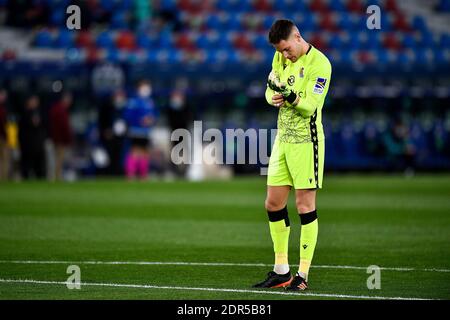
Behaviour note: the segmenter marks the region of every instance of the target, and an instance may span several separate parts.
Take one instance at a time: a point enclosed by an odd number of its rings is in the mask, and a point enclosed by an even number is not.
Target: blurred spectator
[[[6,90],[0,88],[0,180],[6,180],[8,175],[9,165],[9,160],[7,150],[7,135],[6,131],[7,119],[7,110],[6,106],[7,94]]]
[[[147,80],[141,80],[137,86],[137,96],[130,99],[124,111],[123,116],[127,126],[127,136],[130,140],[131,146],[125,160],[125,168],[126,174],[129,179],[133,179],[138,173],[141,179],[147,178],[150,163],[149,146],[150,140],[149,136],[151,128],[155,124],[157,117],[157,113],[155,105],[151,97],[152,91],[151,83]]]
[[[187,99],[186,95],[185,90],[181,89],[176,89],[171,92],[169,103],[167,110],[167,117],[171,133],[177,129],[189,129],[190,125],[192,125],[193,119],[192,111]],[[178,166],[173,165],[172,170],[176,175],[180,176],[184,176],[186,168],[182,165]],[[181,142],[179,141],[172,141],[172,147]]]
[[[391,161],[392,168],[399,170],[414,170],[414,159],[416,152],[416,148],[411,142],[410,132],[409,128],[404,121],[400,120],[396,120],[393,125],[388,128],[384,134],[383,140],[387,154],[386,155],[389,161]]]
[[[36,95],[31,95],[26,100],[25,105],[21,112],[19,123],[19,138],[21,157],[21,174],[24,179],[29,179],[34,174],[35,177],[40,179],[45,178],[46,174],[45,140],[46,136],[40,106],[40,98]]]
[[[72,94],[68,92],[64,92],[61,97],[51,108],[49,114],[50,137],[54,145],[55,169],[55,173],[54,177],[58,180],[62,180],[63,178],[64,163],[66,162],[67,154],[73,141],[73,135],[70,123],[69,110],[72,104]]]
[[[118,175],[123,173],[121,162],[121,153],[123,142],[123,129],[121,123],[117,121],[118,113],[122,111],[126,103],[126,94],[122,89],[116,91],[111,95],[101,101],[100,103],[98,115],[98,125],[100,137],[100,142],[105,149],[110,160],[108,165],[105,169],[103,173],[109,175]]]
[[[152,16],[152,8],[153,4],[152,1],[142,0],[135,0],[135,3],[134,14],[136,18],[137,22],[137,28],[139,29],[143,29],[149,26],[150,24],[150,20]]]

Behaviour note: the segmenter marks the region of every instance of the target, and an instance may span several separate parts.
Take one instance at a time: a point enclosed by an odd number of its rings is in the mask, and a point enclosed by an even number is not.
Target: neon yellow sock
[[[310,266],[312,261],[317,241],[318,231],[318,223],[316,211],[305,214],[301,214],[300,217],[302,221],[300,241],[300,253],[299,274],[306,279],[308,275]]]
[[[289,272],[288,257],[288,246],[290,231],[290,227],[287,210],[286,208],[276,212],[268,212],[269,216],[269,224],[270,232],[273,244],[275,256],[275,265],[274,270],[275,272],[284,274]]]

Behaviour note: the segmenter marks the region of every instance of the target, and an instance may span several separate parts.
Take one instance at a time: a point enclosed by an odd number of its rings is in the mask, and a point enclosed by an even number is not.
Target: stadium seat
[[[412,21],[412,25],[413,29],[419,31],[423,33],[429,33],[429,31],[425,21],[423,17],[419,16],[415,16]]]
[[[362,12],[364,12],[364,8],[360,0],[348,0],[347,5],[347,9],[349,12],[353,12],[359,14]]]
[[[327,4],[324,0],[313,0],[315,1],[311,1],[309,7],[312,11],[318,12],[323,14],[329,11],[329,8]]]
[[[115,40],[116,47],[119,49],[128,50],[132,50],[136,48],[136,43],[135,38],[133,33],[128,31],[122,31],[117,34],[117,36]]]
[[[129,28],[128,21],[127,13],[123,11],[116,11],[118,12],[114,12],[111,19],[111,28],[116,29],[127,29]]]
[[[257,34],[254,39],[253,42],[253,46],[258,49],[265,49],[270,46],[267,38],[266,34]]]
[[[337,33],[331,33],[327,45],[330,49],[342,49],[344,44],[342,36]]]
[[[446,0],[439,0],[439,1],[436,6],[435,9],[437,12],[441,12],[450,13],[450,1]]]
[[[347,11],[345,7],[344,1],[342,0],[332,0],[334,1],[329,1],[328,6],[330,10],[334,12],[343,13]]]
[[[408,34],[408,33],[403,35],[402,44],[403,47],[405,48],[414,49],[417,47],[417,43],[415,38],[412,34]]]
[[[353,24],[351,16],[346,12],[342,12],[337,15],[336,24],[337,28],[341,30],[349,30],[352,28]]]
[[[144,49],[148,49],[152,48],[152,41],[147,33],[143,32],[138,32],[136,36],[136,45],[140,48]]]
[[[450,49],[450,35],[448,34],[442,34],[439,41],[439,47],[443,49]]]
[[[66,14],[64,10],[65,9],[56,9],[51,13],[50,22],[53,26],[61,27],[65,27],[66,23]]]
[[[113,36],[110,31],[102,31],[96,38],[95,43],[98,48],[106,49],[110,49],[114,47],[115,45],[114,41]]]
[[[34,45],[37,47],[42,47],[40,48],[47,47],[52,47],[53,43],[53,37],[50,31],[46,30],[42,30],[38,32],[37,33],[34,40]]]
[[[57,34],[54,43],[54,47],[57,48],[70,48],[74,46],[74,44],[73,37],[74,33],[65,29],[60,29]]]
[[[325,13],[320,16],[320,20],[319,25],[320,30],[335,31],[337,30],[337,27],[332,14]]]
[[[254,0],[253,3],[253,7],[256,11],[263,12],[268,12],[272,11],[272,6],[268,0]]]
[[[189,51],[195,51],[197,48],[195,42],[195,40],[192,34],[187,33],[183,33],[178,35],[178,36],[175,40],[175,46],[180,49],[182,50]]]
[[[401,48],[401,44],[396,34],[392,33],[386,33],[384,34],[383,45],[384,47],[390,49],[394,50],[398,50]]]

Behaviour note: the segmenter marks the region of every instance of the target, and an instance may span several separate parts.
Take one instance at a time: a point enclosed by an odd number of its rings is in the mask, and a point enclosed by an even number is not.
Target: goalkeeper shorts
[[[323,169],[324,165],[325,141],[323,140],[316,143],[311,142],[305,143],[291,143],[281,142],[276,138],[274,144],[269,162],[267,182],[267,186],[283,186],[287,185],[292,186],[296,189],[317,189],[322,188]]]

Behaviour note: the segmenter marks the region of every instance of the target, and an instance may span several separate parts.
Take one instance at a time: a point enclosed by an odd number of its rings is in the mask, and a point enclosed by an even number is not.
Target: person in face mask
[[[189,129],[189,126],[192,125],[193,118],[191,110],[191,107],[188,103],[185,91],[181,89],[174,89],[171,94],[168,104],[167,113],[167,119],[172,133],[177,129]],[[175,175],[180,176],[184,176],[186,169],[184,165],[177,165],[172,164],[171,170]],[[172,141],[172,147],[179,143],[179,141]]]
[[[150,81],[144,79],[138,83],[136,91],[137,95],[129,100],[124,109],[123,113],[123,117],[127,127],[127,138],[130,139],[130,149],[125,160],[125,173],[129,179],[133,179],[138,176],[142,179],[147,179],[150,161],[149,150],[150,139],[149,135],[158,117],[158,113],[153,100],[151,97],[152,93],[152,87]]]

